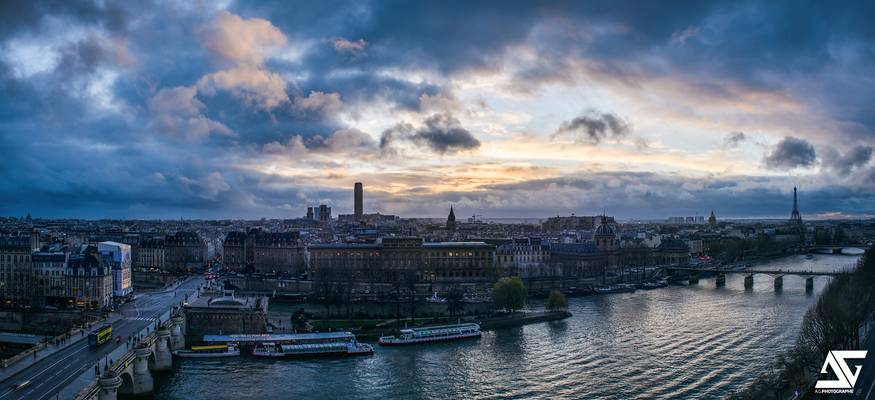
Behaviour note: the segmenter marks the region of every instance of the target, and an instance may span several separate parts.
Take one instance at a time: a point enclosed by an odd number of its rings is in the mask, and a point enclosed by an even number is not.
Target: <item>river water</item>
[[[813,293],[806,293],[803,277],[785,276],[783,292],[775,293],[771,276],[757,274],[753,290],[745,291],[742,274],[728,275],[725,287],[716,289],[714,279],[702,279],[698,285],[569,299],[572,317],[567,320],[485,332],[480,340],[401,348],[376,348],[375,355],[359,358],[307,360],[265,360],[248,357],[214,360],[187,359],[175,361],[175,373],[156,377],[156,399],[347,399],[563,398],[649,399],[654,398],[721,398],[741,389],[763,372],[779,353],[793,345],[804,313],[815,302],[829,278],[816,278]],[[846,268],[856,262],[857,256],[818,255],[813,259],[797,256],[779,259],[757,266],[786,270],[790,269],[831,271]],[[531,309],[541,309],[544,303],[532,303]]]

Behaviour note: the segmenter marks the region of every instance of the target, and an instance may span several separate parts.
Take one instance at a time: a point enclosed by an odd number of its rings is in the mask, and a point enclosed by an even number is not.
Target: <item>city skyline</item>
[[[658,219],[715,212],[718,218],[788,218],[793,187],[799,186],[799,209],[805,219],[875,216],[875,171],[871,144],[875,125],[870,116],[875,57],[871,50],[873,10],[863,3],[790,7],[752,2],[717,2],[629,7],[593,3],[509,4],[500,14],[479,3],[440,8],[424,4],[350,3],[336,5],[231,2],[205,5],[184,3],[134,4],[11,2],[0,5],[0,84],[6,100],[0,104],[0,214],[11,216],[109,218],[302,218],[308,206],[327,204],[338,214],[353,214],[353,183],[366,185],[362,212],[443,219],[452,205],[460,220],[476,214],[492,218],[543,218],[557,215],[606,213],[626,219]]]

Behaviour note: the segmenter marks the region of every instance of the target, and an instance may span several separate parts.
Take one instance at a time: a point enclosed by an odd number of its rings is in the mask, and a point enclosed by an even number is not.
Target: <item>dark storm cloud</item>
[[[613,113],[601,113],[589,112],[571,120],[562,122],[558,129],[553,134],[554,138],[562,135],[569,134],[574,136],[578,142],[593,144],[597,144],[604,139],[621,137],[626,135],[630,130],[629,124]]]
[[[307,36],[361,38],[369,43],[368,58],[358,60],[365,66],[386,65],[433,68],[445,73],[475,68],[497,66],[499,57],[507,46],[524,40],[538,18],[551,8],[524,1],[503,2],[501,12],[496,12],[494,5],[487,2],[448,2],[440,3],[395,1],[373,2],[333,1],[307,3],[296,7],[289,7],[287,2],[241,2],[234,7],[244,14],[270,15],[271,21],[293,37],[298,34]],[[336,54],[332,45],[328,51]],[[335,54],[331,57],[346,57]]]
[[[803,139],[788,136],[783,138],[764,158],[764,163],[767,168],[778,170],[788,170],[800,167],[810,167],[814,165],[816,161],[816,153],[814,148],[810,143]]]
[[[852,148],[842,155],[834,149],[830,148],[823,152],[823,161],[825,166],[841,174],[848,174],[855,169],[864,166],[872,159],[873,150],[872,146],[858,145]]]
[[[452,77],[474,72],[504,71],[504,58],[514,46],[526,46],[538,61],[518,71],[531,90],[544,82],[571,82],[582,58],[591,71],[635,87],[651,76],[706,82],[696,87],[718,96],[733,96],[729,84],[808,99],[844,128],[857,139],[873,138],[875,93],[864,82],[872,80],[875,7],[866,1],[811,4],[740,2],[619,3],[615,2],[503,2],[499,10],[490,2],[265,2],[233,2],[231,11],[245,18],[265,18],[294,43],[308,44],[301,58],[268,58],[265,68],[284,77],[291,100],[316,92],[337,93],[349,105],[381,103],[409,111],[420,111],[421,96],[452,95]],[[0,207],[3,213],[54,216],[182,217],[267,216],[299,215],[301,206],[322,201],[346,205],[348,192],[234,170],[233,162],[251,157],[267,145],[300,136],[308,152],[328,152],[343,148],[374,149],[366,133],[353,131],[333,113],[295,108],[292,102],[268,111],[246,106],[226,92],[196,98],[204,104],[203,117],[220,122],[240,135],[211,135],[195,145],[153,132],[149,102],[162,88],[191,87],[203,76],[223,68],[203,47],[193,32],[212,18],[211,8],[197,2],[1,1],[0,6],[0,48],[17,39],[33,39],[55,28],[83,34],[52,45],[60,61],[55,69],[26,78],[18,77],[6,57],[0,57],[0,95],[11,100],[0,102]],[[434,204],[467,199],[508,215],[537,215],[567,190],[567,209],[617,202],[617,214],[646,216],[718,208],[718,215],[766,215],[787,209],[787,190],[750,188],[759,178],[743,177],[698,181],[663,175],[594,175],[586,178],[570,177],[513,187],[488,187],[481,193],[435,194]],[[420,128],[401,123],[380,139],[384,149],[401,142],[444,154],[479,148],[481,142],[452,116],[439,114],[428,117]],[[801,194],[810,210],[871,212],[872,196],[868,189],[828,187]],[[597,113],[566,122],[570,131],[591,142],[622,132],[620,123]],[[862,147],[823,161],[837,171],[849,170],[875,183],[875,172]],[[797,152],[780,147],[765,160],[781,168],[814,164],[814,150]],[[385,196],[384,202],[406,202],[410,213],[429,212],[416,197],[406,200]],[[119,76],[99,88],[84,85],[108,68]],[[410,71],[424,70],[426,78],[405,79]],[[117,114],[100,109],[102,100],[120,110]],[[675,190],[687,182],[702,189]],[[812,87],[800,86],[800,81],[817,83]]]
[[[424,120],[424,126],[418,129],[407,123],[401,123],[383,132],[380,141],[380,148],[384,150],[390,149],[394,142],[401,140],[415,143],[440,154],[445,154],[480,148],[481,142],[466,129],[462,127],[458,119],[448,114],[436,114]]]
[[[724,145],[723,143],[724,148],[735,148],[743,141],[748,137],[742,132],[730,132],[724,139]]]
[[[71,78],[81,74],[89,74],[95,72],[97,68],[103,65],[130,66],[136,62],[122,44],[100,39],[94,36],[89,36],[83,40],[63,46],[60,50],[60,55],[57,70],[66,78]]]
[[[72,20],[89,24],[95,24],[111,31],[120,31],[126,28],[130,14],[121,3],[92,1],[32,0],[5,0],[0,3],[0,38],[21,31],[32,31],[41,29],[43,21],[48,17],[68,18]],[[141,2],[138,7],[146,6],[148,2]],[[134,2],[126,6],[135,6]]]

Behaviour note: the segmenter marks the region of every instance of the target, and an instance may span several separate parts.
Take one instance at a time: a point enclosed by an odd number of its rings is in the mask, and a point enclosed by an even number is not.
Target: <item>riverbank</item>
[[[761,376],[736,397],[748,399],[767,399],[808,398],[816,395],[815,382],[823,376],[813,371],[820,371],[828,352],[834,350],[856,350],[865,345],[871,322],[871,317],[875,308],[875,296],[871,289],[875,282],[875,246],[868,248],[850,274],[836,277],[825,287],[817,301],[808,311],[802,321],[800,332],[793,347],[777,357],[769,371]]]
[[[358,339],[366,341],[375,340],[384,335],[397,333],[398,330],[407,327],[425,327],[455,323],[474,322],[480,324],[482,330],[492,330],[566,319],[573,315],[567,311],[558,311],[554,312],[518,312],[507,314],[499,314],[483,318],[470,316],[455,318],[418,318],[413,320],[409,319],[338,319],[322,320],[316,319],[308,321],[309,325],[318,331],[346,330],[355,334]]]
[[[567,311],[557,311],[555,312],[526,312],[514,313],[506,316],[487,318],[480,320],[481,329],[485,330],[489,330],[513,327],[544,322],[555,321],[565,319],[573,315]]]

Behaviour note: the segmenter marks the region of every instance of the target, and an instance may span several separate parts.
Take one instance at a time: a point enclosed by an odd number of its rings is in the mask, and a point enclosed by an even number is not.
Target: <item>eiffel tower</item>
[[[797,194],[797,189],[794,185],[793,198],[793,206],[790,217],[789,221],[789,225],[793,228],[802,230],[804,226],[802,218],[800,213],[798,209]]]

